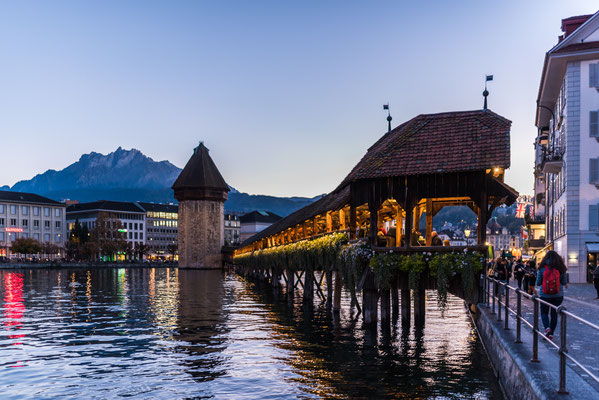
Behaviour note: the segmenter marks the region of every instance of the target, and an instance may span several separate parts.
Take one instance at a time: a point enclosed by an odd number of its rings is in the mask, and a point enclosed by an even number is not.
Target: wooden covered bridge
[[[340,232],[347,234],[350,244],[359,240],[366,241],[373,251],[398,254],[450,253],[463,250],[481,252],[486,250],[486,225],[494,209],[502,203],[512,204],[519,194],[504,183],[504,172],[510,165],[510,121],[489,110],[469,111],[419,115],[388,132],[369,148],[366,154],[336,189],[317,201],[293,213],[243,242],[236,251],[235,259],[241,266],[243,258],[251,255],[259,259],[261,253]],[[444,206],[466,205],[478,216],[477,239],[475,245],[465,247],[433,246],[433,218]],[[385,318],[388,294],[386,289],[381,293],[381,281],[376,282],[370,267],[366,268],[359,282],[344,282],[363,290],[364,321],[368,323],[377,319],[377,302],[380,297]],[[298,267],[289,265],[272,266],[272,262],[257,273],[271,278],[276,286],[281,271],[292,293]],[[332,296],[332,279],[329,275],[338,270],[338,266],[316,265],[312,269],[322,269],[326,271],[328,299]],[[304,273],[304,295],[309,297],[314,278],[312,271]],[[339,309],[337,291],[340,297],[341,273],[337,273],[333,309]],[[377,235],[380,227],[385,223],[394,227],[382,242]],[[391,297],[396,308],[397,287],[407,288],[401,281],[391,283]],[[423,289],[415,300],[415,312],[423,311],[424,295]],[[419,221],[424,213],[426,232],[420,233]],[[409,292],[402,289],[402,304],[409,300]],[[281,263],[289,263],[289,259],[278,257]]]

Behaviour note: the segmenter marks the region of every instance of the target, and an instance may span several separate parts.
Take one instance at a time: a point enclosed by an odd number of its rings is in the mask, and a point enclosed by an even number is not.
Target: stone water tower
[[[227,199],[229,188],[210,156],[206,147],[201,142],[172,186],[175,198],[179,201],[178,224],[178,230],[179,268],[201,268],[206,269],[221,268],[222,264],[221,249],[224,243],[224,203]]]

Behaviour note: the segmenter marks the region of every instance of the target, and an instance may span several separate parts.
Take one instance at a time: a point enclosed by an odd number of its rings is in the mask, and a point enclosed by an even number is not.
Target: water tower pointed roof
[[[226,200],[228,196],[229,187],[220,173],[214,162],[210,156],[209,151],[202,142],[198,146],[182,171],[172,186],[177,200],[200,200],[204,199],[221,200]]]

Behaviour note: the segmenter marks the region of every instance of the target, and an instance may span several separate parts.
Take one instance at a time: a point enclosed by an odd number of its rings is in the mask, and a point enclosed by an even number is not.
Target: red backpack
[[[560,272],[556,269],[551,269],[545,265],[545,269],[543,273],[542,286],[543,294],[559,294],[560,278]]]

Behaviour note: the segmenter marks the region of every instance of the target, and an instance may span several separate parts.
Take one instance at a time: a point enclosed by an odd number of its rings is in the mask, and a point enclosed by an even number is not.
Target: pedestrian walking
[[[522,284],[525,273],[524,268],[524,266],[521,259],[518,259],[513,268],[513,274],[516,280],[517,280],[519,290],[520,289],[522,289]]]
[[[535,294],[534,289],[536,281],[537,276],[536,265],[536,260],[529,260],[526,265],[524,269],[525,274],[523,279],[524,291],[531,295]]]
[[[507,265],[506,261],[501,258],[497,258],[493,270],[495,279],[505,282],[507,285],[508,273]],[[500,293],[503,294],[504,292],[504,286],[501,286]]]
[[[536,282],[536,286],[540,286],[539,295],[540,299],[556,307],[562,304],[564,295],[563,288],[567,286],[566,267],[561,257],[556,251],[549,250],[539,265]],[[557,312],[555,308],[551,307],[544,303],[541,303],[541,317],[545,331],[545,336],[552,340],[555,329],[557,325]],[[549,308],[551,308],[551,317],[549,320]]]
[[[599,261],[598,261],[596,266],[592,273],[594,286],[597,292],[597,297],[594,299],[597,300],[599,299]]]

